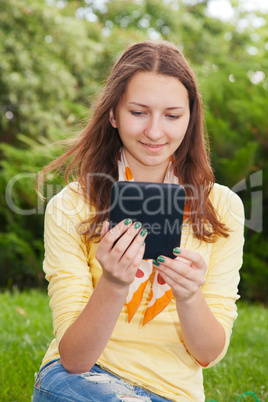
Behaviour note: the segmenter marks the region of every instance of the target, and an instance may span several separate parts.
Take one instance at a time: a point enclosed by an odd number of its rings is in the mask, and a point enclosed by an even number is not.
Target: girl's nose
[[[156,117],[152,117],[148,120],[147,125],[144,131],[145,136],[150,139],[154,141],[155,141],[162,137],[163,135],[163,130],[161,124],[160,119]]]

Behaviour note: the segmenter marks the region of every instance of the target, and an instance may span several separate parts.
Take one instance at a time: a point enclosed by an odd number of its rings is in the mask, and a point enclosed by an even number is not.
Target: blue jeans
[[[102,369],[100,366],[96,365],[88,372],[80,374],[70,374],[62,365],[59,358],[48,363],[41,368],[35,382],[33,398],[33,402],[54,401],[77,401],[81,402],[90,401],[94,402],[98,401],[123,402],[163,402],[168,400],[139,387],[131,385],[118,377]]]

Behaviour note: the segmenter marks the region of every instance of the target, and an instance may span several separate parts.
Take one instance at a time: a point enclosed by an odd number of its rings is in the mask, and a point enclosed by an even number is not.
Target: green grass
[[[207,400],[216,400],[220,402],[234,402],[238,401],[239,397],[248,392],[253,393],[257,396],[258,400],[263,402],[268,401],[268,346],[267,342],[268,326],[268,310],[260,306],[246,304],[242,302],[238,302],[238,317],[234,324],[230,345],[227,353],[224,359],[217,365],[209,369],[204,371],[205,391]],[[240,398],[241,402],[253,402],[257,400],[251,393]]]
[[[52,329],[51,315],[46,294],[39,291],[32,291],[23,293],[0,293],[0,401],[7,402],[18,402],[31,401],[35,373],[37,372],[44,354],[53,336]],[[214,367],[204,371],[205,389],[207,401],[230,402],[237,402],[243,394],[248,393],[241,398],[240,402],[268,401],[268,390],[267,386],[268,372],[267,366],[268,356],[267,344],[268,310],[259,306],[249,305],[238,302],[239,316],[235,323],[230,347],[224,360]]]
[[[30,291],[32,292],[22,293],[15,292],[11,294],[7,292],[0,294],[0,397],[0,401],[6,402],[10,401],[14,402],[31,401],[31,397],[33,389],[35,374],[39,369],[44,353],[53,337],[51,312],[48,303],[48,295],[39,291]]]

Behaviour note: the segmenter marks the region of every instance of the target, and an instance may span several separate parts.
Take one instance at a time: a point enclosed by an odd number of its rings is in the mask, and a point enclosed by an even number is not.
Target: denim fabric
[[[168,400],[136,386],[131,385],[118,377],[104,370],[96,365],[88,372],[80,374],[70,374],[62,365],[59,358],[43,366],[37,376],[34,388],[33,402],[54,401],[76,401],[83,402],[87,401],[134,402],[163,402]]]

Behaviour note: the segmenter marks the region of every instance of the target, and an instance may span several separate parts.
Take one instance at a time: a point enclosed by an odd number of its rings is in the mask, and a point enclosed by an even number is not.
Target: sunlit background
[[[233,189],[243,200],[246,214],[244,260],[241,272],[239,316],[232,341],[230,353],[220,366],[206,371],[205,387],[208,398],[221,402],[237,401],[244,392],[249,392],[242,402],[253,400],[254,396],[251,391],[263,402],[268,400],[267,379],[267,363],[268,238],[268,91],[268,0],[262,0],[135,0],[68,0],[0,0],[0,283],[0,401],[29,401],[32,391],[34,373],[38,368],[52,333],[51,318],[45,290],[47,286],[42,269],[44,213],[47,201],[65,185],[62,174],[49,175],[48,182],[36,183],[46,198],[45,202],[35,193],[34,184],[38,170],[63,153],[63,147],[55,142],[74,136],[82,128],[95,98],[107,76],[114,61],[128,45],[141,40],[170,40],[183,52],[196,74],[203,99],[207,129],[211,145],[211,155],[216,181]]]
[[[183,0],[120,1],[96,0],[45,0],[38,2],[31,0],[0,0],[0,144],[1,157],[0,184],[1,189],[0,276],[0,286],[4,288],[47,286],[42,272],[43,246],[43,219],[45,204],[37,195],[33,186],[36,174],[43,166],[61,153],[63,149],[53,144],[58,140],[72,136],[81,129],[80,123],[87,115],[95,95],[99,90],[113,62],[126,46],[136,41],[148,39],[155,40],[163,39],[172,41],[182,50],[196,73],[204,102],[206,123],[211,145],[212,161],[217,181],[234,189],[243,199],[246,212],[246,239],[244,263],[240,288],[242,296],[250,300],[258,300],[266,303],[268,291],[267,248],[267,190],[263,184],[267,177],[268,121],[268,31],[267,26],[268,2],[260,0]],[[62,188],[64,183],[61,177],[50,176],[50,183],[38,183],[48,199]]]

